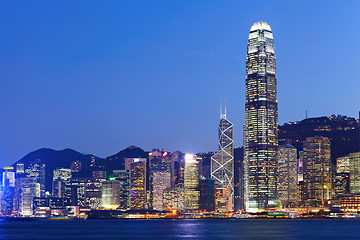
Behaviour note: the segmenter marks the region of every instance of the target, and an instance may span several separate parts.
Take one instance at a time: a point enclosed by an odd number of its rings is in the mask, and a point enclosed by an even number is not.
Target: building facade
[[[199,202],[199,209],[205,211],[215,211],[215,180],[214,180],[210,178],[201,178],[199,181],[199,189],[200,193]]]
[[[291,204],[296,202],[298,198],[297,195],[297,176],[298,172],[297,165],[297,149],[293,146],[289,144],[284,145],[280,145],[278,148],[278,193],[279,199],[284,207],[288,206]]]
[[[146,165],[142,162],[135,162],[131,164],[131,169],[130,173],[131,179],[131,209],[145,209],[146,203]]]
[[[345,157],[341,157],[337,158],[336,167],[336,173],[334,181],[335,185],[335,196],[339,197],[350,193],[350,160],[349,156],[343,156]]]
[[[185,206],[185,210],[197,210],[199,207],[199,195],[200,197],[199,188],[199,159],[197,159],[196,155],[191,154],[187,153],[185,157],[185,161],[184,182],[184,188]]]
[[[303,161],[304,175],[303,189],[304,195],[304,200],[306,205],[315,207],[324,205],[325,201],[332,198],[333,191],[332,186],[331,158],[330,141],[327,137],[321,137],[318,136],[314,137],[308,137],[303,143],[304,157]]]
[[[231,198],[234,199],[234,160],[233,137],[233,125],[230,121],[226,119],[226,107],[225,110],[225,114],[220,113],[220,121],[218,130],[219,134],[218,143],[219,151],[214,154],[211,158],[211,178],[215,180],[215,187],[228,187],[231,192]],[[233,209],[232,205],[229,210]]]
[[[247,211],[258,211],[272,207],[278,204],[277,198],[277,180],[276,176],[277,162],[278,132],[277,82],[276,75],[276,60],[274,46],[273,35],[270,26],[264,22],[259,22],[253,24],[250,30],[247,49],[246,66],[246,90],[245,113],[244,138],[244,167],[245,189],[245,206]]]
[[[360,152],[356,152],[354,153],[350,153],[349,156],[350,159],[349,160],[350,165],[349,169],[350,173],[350,193],[355,194],[360,194]]]

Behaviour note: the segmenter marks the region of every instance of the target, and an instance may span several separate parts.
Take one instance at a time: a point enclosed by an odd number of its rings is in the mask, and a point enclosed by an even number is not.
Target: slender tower
[[[234,160],[233,137],[233,125],[226,117],[226,104],[225,107],[225,111],[224,115],[220,109],[220,121],[218,130],[219,134],[218,143],[219,151],[214,154],[211,158],[211,178],[215,180],[215,188],[226,188],[230,192],[230,196],[228,196],[227,211],[233,211],[234,185]]]
[[[261,211],[273,207],[278,203],[277,198],[277,181],[276,177],[277,165],[277,159],[278,135],[277,131],[278,123],[277,91],[276,68],[276,61],[274,48],[273,35],[270,26],[264,22],[259,22],[253,24],[250,30],[247,49],[246,66],[246,93],[245,114],[244,137],[244,160],[245,196],[245,205],[247,211]]]

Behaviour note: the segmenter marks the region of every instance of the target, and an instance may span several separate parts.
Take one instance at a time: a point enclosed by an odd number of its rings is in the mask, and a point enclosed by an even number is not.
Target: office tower
[[[188,153],[185,156],[185,160],[184,181],[184,186],[185,206],[185,210],[197,210],[199,207],[199,159],[195,155]]]
[[[36,197],[40,197],[38,196],[39,192],[39,186],[36,181],[36,177],[31,177],[27,178],[21,178],[20,181],[20,186],[19,209],[22,216],[31,216],[33,213],[33,199]]]
[[[170,163],[169,156],[168,152],[161,151],[157,150],[153,150],[149,155],[149,197],[148,201],[149,207],[155,210],[162,210],[163,206],[163,193],[164,189],[171,187],[171,178]]]
[[[334,181],[335,183],[335,196],[339,197],[340,196],[351,193],[350,192],[350,160],[349,156],[343,156],[345,157],[341,157],[337,158],[336,167],[336,172]]]
[[[64,199],[70,199],[69,204],[66,205],[77,206],[86,206],[86,201],[85,196],[86,188],[85,186],[88,179],[82,178],[73,178],[69,181],[65,182],[64,195]]]
[[[34,178],[36,182],[37,186],[36,188],[37,190],[36,197],[45,197],[45,164],[40,161],[42,160],[38,159],[36,159],[32,161],[25,167],[25,177],[28,178]]]
[[[199,189],[200,193],[199,202],[199,209],[205,211],[215,211],[215,180],[214,180],[210,178],[201,178],[199,181]]]
[[[16,165],[16,174],[24,174],[25,172],[25,170],[24,163],[20,162],[19,161]]]
[[[146,158],[125,158],[125,170],[130,171],[131,169],[131,164],[135,162],[143,162],[146,166],[147,160]]]
[[[213,152],[210,152],[206,153],[198,153],[197,156],[202,158],[199,166],[199,172],[200,178],[211,178],[211,164],[212,158],[214,154]]]
[[[138,161],[140,162],[135,162],[131,164],[130,178],[131,180],[131,201],[130,205],[131,209],[145,209],[146,203],[146,165],[142,162]]]
[[[299,151],[298,168],[297,173],[297,193],[298,191],[297,197],[299,201],[303,202],[304,200],[304,163],[304,157],[305,153],[303,151]]]
[[[52,194],[54,197],[63,198],[64,196],[65,186],[67,182],[69,182],[72,176],[72,174],[71,169],[68,169],[63,168],[59,169],[53,170],[53,175],[52,190]]]
[[[355,194],[360,194],[360,152],[354,152],[356,153],[351,153],[349,154],[350,162],[350,193]]]
[[[234,151],[234,211],[237,212],[240,210],[244,210],[244,156],[243,147],[239,148],[235,148]]]
[[[184,210],[184,189],[181,187],[172,187],[164,190],[163,195],[163,210],[170,211],[175,211],[173,210],[180,211]]]
[[[11,215],[14,205],[15,184],[15,171],[13,167],[5,167],[2,173],[2,176],[0,188],[0,215]]]
[[[278,204],[277,197],[277,180],[276,176],[277,164],[277,158],[278,134],[277,132],[278,122],[276,64],[273,36],[270,26],[264,22],[257,22],[252,25],[249,36],[247,49],[246,66],[246,91],[245,114],[244,137],[244,166],[245,188],[245,203],[247,211],[257,211],[270,208]]]
[[[157,210],[162,211],[163,209],[163,195],[164,191],[166,188],[170,188],[171,186],[170,172],[162,171],[155,171],[153,172],[152,181],[152,206],[154,210]]]
[[[184,178],[185,160],[185,154],[178,151],[171,154],[172,158],[175,153],[176,155],[174,162],[174,180],[172,184],[173,187],[177,187],[182,188],[184,187]]]
[[[88,206],[92,209],[98,209],[102,207],[102,183],[107,180],[103,179],[87,179],[87,180],[85,183],[85,206]]]
[[[232,207],[232,202],[231,191],[230,186],[223,186],[225,185],[216,187],[215,192],[215,210],[219,212],[228,212],[233,210]]]
[[[284,145],[279,145],[278,150],[278,195],[280,200],[283,207],[289,207],[297,201],[297,176],[298,172],[297,165],[297,149],[293,146],[289,144]]]
[[[303,160],[304,176],[303,190],[304,192],[304,200],[307,206],[319,206],[324,205],[325,201],[332,198],[332,187],[331,164],[331,159],[330,140],[326,137],[321,137],[317,136],[315,137],[309,137],[303,142],[304,156]]]
[[[171,187],[175,187],[178,181],[179,177],[179,169],[180,163],[179,165],[181,154],[181,152],[177,151],[172,153],[171,152],[169,159],[170,157],[170,162],[171,180]]]
[[[116,207],[120,205],[120,196],[121,192],[120,187],[120,181],[113,177],[114,178],[110,178],[110,180],[107,180],[102,183],[102,206],[106,208],[112,208]]]
[[[231,193],[232,199],[234,196],[234,160],[233,137],[233,125],[230,121],[226,119],[226,105],[225,107],[225,113],[220,113],[220,121],[218,129],[218,143],[219,151],[214,154],[211,158],[211,178],[215,180],[215,187],[222,186],[227,186],[231,189]]]
[[[119,183],[120,187],[119,192],[120,190],[119,197],[119,205],[118,209],[125,210],[129,210],[130,208],[130,202],[131,188],[130,171],[124,170],[115,170],[114,173],[115,178]]]
[[[336,159],[336,172],[339,173],[349,173],[350,169],[350,160],[349,156],[343,156],[345,157],[340,157]]]

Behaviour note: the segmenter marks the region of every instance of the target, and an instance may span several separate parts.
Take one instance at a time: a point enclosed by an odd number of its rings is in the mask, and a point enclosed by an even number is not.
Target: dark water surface
[[[299,239],[303,240],[316,239],[360,239],[360,220],[352,219],[278,219],[249,219],[199,220],[188,219],[186,220],[48,220],[26,221],[16,221],[0,220],[0,239],[113,239],[157,239],[161,240],[166,239],[244,239]]]

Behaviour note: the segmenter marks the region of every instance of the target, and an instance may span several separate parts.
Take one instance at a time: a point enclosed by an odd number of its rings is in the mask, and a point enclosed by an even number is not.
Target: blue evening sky
[[[214,1],[206,0],[168,1],[2,1],[0,9],[0,102],[1,106],[0,129],[0,167],[13,163],[28,153],[42,147],[58,149],[69,148],[103,157],[113,154],[131,145],[135,145],[147,150],[158,148],[171,151],[180,150],[185,152],[216,151],[220,100],[227,98],[227,118],[235,124],[235,147],[242,146],[242,128],[244,121],[245,56],[249,29],[254,22],[265,21],[269,23],[274,33],[277,64],[279,124],[303,119],[307,109],[309,117],[339,114],[357,117],[360,99],[360,78],[359,17],[360,1]]]

